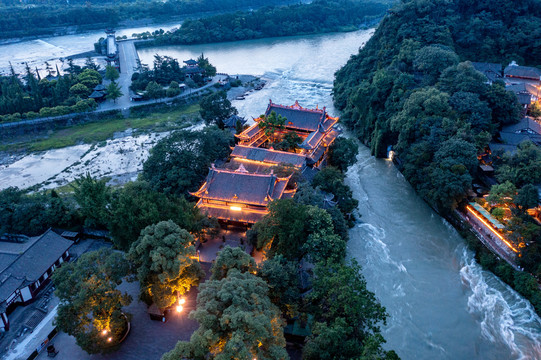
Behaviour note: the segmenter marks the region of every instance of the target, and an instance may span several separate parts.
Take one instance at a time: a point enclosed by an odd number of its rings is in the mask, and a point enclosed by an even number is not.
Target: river
[[[541,321],[527,302],[494,276],[480,268],[456,231],[423,202],[390,162],[372,157],[366,147],[360,146],[359,161],[348,170],[347,181],[360,202],[359,211],[361,218],[350,232],[351,238],[348,245],[348,257],[357,259],[362,266],[369,289],[373,291],[389,313],[388,323],[382,330],[387,341],[386,348],[395,350],[402,359],[541,359]],[[196,57],[202,53],[222,72],[233,74],[257,74],[270,81],[263,90],[251,93],[245,100],[233,102],[241,115],[246,117],[257,116],[264,111],[270,98],[276,103],[291,104],[297,99],[303,107],[326,106],[331,114],[339,115],[332,105],[331,91],[334,72],[369,39],[374,31],[360,31],[352,33],[323,35],[192,46],[174,46],[140,49],[139,54],[142,62],[151,64],[154,53],[172,56],[182,60]]]

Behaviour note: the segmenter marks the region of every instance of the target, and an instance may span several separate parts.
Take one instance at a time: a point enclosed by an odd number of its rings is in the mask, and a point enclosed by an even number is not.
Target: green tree
[[[366,282],[361,273],[361,268],[355,261],[348,265],[343,265],[330,263],[317,265],[313,282],[313,290],[308,296],[316,322],[313,335],[309,338],[306,346],[304,359],[335,359],[339,353],[343,359],[362,358],[365,354],[367,359],[390,359],[396,359],[396,355],[392,352],[387,354],[380,347],[385,341],[381,335],[379,325],[385,324],[387,315],[384,307],[379,304],[374,294],[366,289]]]
[[[109,65],[106,66],[105,78],[111,81],[114,81],[118,79],[120,75],[118,69],[117,71],[116,67]]]
[[[169,219],[149,226],[142,230],[139,239],[132,244],[127,257],[135,265],[138,279],[141,285],[142,298],[150,298],[160,308],[168,307],[174,304],[179,296],[190,290],[191,286],[197,286],[204,277],[204,273],[195,256],[194,239],[189,232],[181,228]]]
[[[333,230],[332,218],[326,211],[315,206],[298,204],[291,199],[273,201],[269,206],[269,214],[253,226],[253,231],[256,235],[256,248],[261,249],[271,244],[270,253],[271,256],[280,254],[290,260],[299,260],[304,256],[307,249],[313,249],[303,247],[310,235],[315,233],[324,234],[331,234]]]
[[[61,330],[74,337],[81,348],[90,354],[103,352],[111,345],[117,343],[125,333],[127,326],[127,322],[122,312],[122,308],[131,302],[131,297],[116,288],[128,273],[128,265],[122,254],[108,249],[100,250],[83,254],[75,263],[65,263],[53,273],[52,278],[56,289],[55,293],[60,300],[55,324]]]
[[[356,162],[356,158],[358,153],[358,147],[357,143],[353,140],[345,137],[338,137],[335,141],[330,147],[329,152],[329,163],[333,166],[337,167],[342,171],[347,171],[348,167],[352,165]]]
[[[265,281],[248,272],[242,273],[236,269],[232,269],[225,278],[218,280],[208,280],[200,286],[197,301],[197,308],[189,316],[198,321],[201,326],[192,334],[190,342],[179,342],[173,350],[163,356],[161,360],[175,360],[181,358],[185,358],[197,360],[212,359],[228,359],[251,360],[255,358],[262,360],[283,360],[288,359],[282,327],[283,323],[279,309],[272,304],[267,294],[268,287]]]
[[[289,131],[282,137],[281,141],[272,145],[275,149],[279,150],[288,151],[293,150],[291,151],[296,151],[299,147],[303,140],[302,139],[297,133],[293,131]]]
[[[174,97],[180,94],[181,92],[180,86],[178,82],[172,80],[167,90],[166,91],[166,96],[169,97]]]
[[[514,203],[523,211],[538,206],[539,202],[539,193],[536,187],[532,184],[528,184],[519,189],[517,194],[514,199]]]
[[[225,246],[217,255],[217,257],[211,269],[211,280],[220,280],[226,277],[229,271],[233,269],[236,269],[242,273],[247,272],[255,273],[256,264],[253,258],[242,249],[238,247]]]
[[[143,165],[143,172],[142,177],[149,182],[154,189],[167,194],[185,195],[189,191],[195,191],[206,177],[211,164],[218,159],[226,158],[229,154],[233,139],[230,132],[220,130],[215,127],[208,127],[201,131],[178,131],[159,141],[151,151],[150,155]]]
[[[152,190],[149,184],[144,182],[129,183],[123,188],[113,193],[110,207],[111,215],[109,224],[109,228],[115,245],[119,249],[127,251],[130,247],[139,237],[141,230],[150,225],[155,224],[161,221],[172,220],[182,228],[187,230],[191,233],[197,233],[201,231],[202,219],[205,217],[199,213],[198,208],[194,206],[183,198],[169,197],[164,194]]]
[[[106,98],[109,100],[113,100],[116,104],[116,100],[124,95],[121,90],[121,88],[116,82],[112,81],[107,87],[107,91]]]
[[[268,116],[260,115],[259,127],[263,130],[265,135],[269,138],[271,143],[274,143],[276,138],[276,132],[285,128],[284,123],[285,125],[286,118],[278,114],[273,110]]]
[[[86,98],[90,95],[91,91],[84,85],[80,83],[73,85],[69,90],[70,96],[78,97],[82,98]]]
[[[342,212],[348,223],[352,224],[355,218],[353,213],[358,205],[358,200],[354,199],[351,189],[344,183],[345,175],[339,170],[333,167],[327,167],[317,173],[312,182],[312,186],[316,187],[323,191],[334,195],[333,201],[336,201],[338,207]]]
[[[486,199],[489,203],[497,205],[508,205],[512,203],[514,198],[517,193],[517,190],[514,184],[509,181],[506,181],[497,185],[493,185],[490,190],[489,194]]]
[[[287,260],[283,255],[277,255],[269,259],[266,259],[259,267],[257,274],[260,278],[264,279],[267,283],[269,288],[269,296],[272,302],[280,308],[281,312],[291,318],[297,315],[301,300],[300,291],[300,287],[298,271],[298,266],[296,262]]]
[[[111,193],[109,188],[106,184],[106,180],[97,180],[88,173],[87,174],[76,179],[72,187],[74,190],[74,197],[79,206],[85,222],[85,226],[93,228],[95,227],[104,228],[108,224],[109,216],[109,212],[108,207],[110,200]]]
[[[164,97],[165,93],[163,87],[156,82],[154,81],[150,81],[152,82],[149,82],[145,89],[145,96],[150,99],[156,99]]]
[[[238,114],[237,109],[232,106],[230,101],[227,99],[227,95],[225,91],[218,91],[207,96],[203,98],[200,102],[200,114],[207,124],[216,124],[219,128],[224,129],[224,121],[233,115]]]
[[[205,75],[208,77],[214,77],[216,74],[216,67],[215,67],[209,62],[208,58],[205,58],[203,53],[197,58],[198,66],[204,70],[205,70]]]

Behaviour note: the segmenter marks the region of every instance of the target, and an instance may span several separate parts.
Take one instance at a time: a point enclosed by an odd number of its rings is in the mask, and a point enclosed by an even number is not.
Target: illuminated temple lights
[[[481,216],[477,214],[475,210],[469,205],[466,206],[467,211],[473,215],[486,226],[487,229],[489,230],[507,245],[510,249],[516,253],[518,253],[518,250],[506,239],[490,224]]]

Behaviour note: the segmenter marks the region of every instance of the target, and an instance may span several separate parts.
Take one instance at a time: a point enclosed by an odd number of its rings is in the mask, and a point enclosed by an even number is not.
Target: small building
[[[539,100],[540,92],[539,86],[537,86],[531,83],[519,83],[515,84],[506,84],[506,90],[514,92],[517,96],[518,102],[526,108]]]
[[[29,239],[26,243],[21,244],[0,242],[0,331],[8,331],[10,324],[7,316],[19,305],[25,305],[33,301],[46,284],[50,281],[50,276],[58,266],[70,258],[69,250],[74,243],[62,237],[49,229],[43,235]]]
[[[98,91],[93,91],[91,95],[89,95],[90,100],[91,99],[93,99],[97,102],[101,102],[106,100],[106,95],[104,92]]]
[[[105,86],[103,84],[99,84],[92,90],[97,91],[105,91],[107,90]]]
[[[490,84],[500,79],[502,79],[503,75],[503,68],[501,64],[494,63],[472,62],[472,66],[478,71],[485,75],[487,79],[487,83]]]
[[[293,106],[287,106],[274,104],[271,99],[264,116],[268,116],[273,112],[285,118],[284,130],[279,131],[277,135],[283,135],[288,132],[294,132],[303,140],[300,145],[301,151],[299,152],[305,156],[309,165],[316,167],[320,165],[325,159],[329,147],[335,140],[338,136],[340,132],[335,126],[339,119],[328,115],[325,107],[322,109],[309,109],[301,107],[297,100]],[[262,129],[258,125],[262,118],[253,119],[256,123],[247,129],[242,133],[236,136],[239,140],[239,144],[252,147],[265,147],[269,140]]]
[[[197,206],[202,212],[223,222],[245,225],[254,224],[268,213],[267,207],[272,201],[284,198],[290,198],[294,196],[295,190],[286,190],[290,177],[281,178],[272,173],[268,174],[249,173],[241,164],[237,170],[217,169],[212,165],[206,180],[199,190],[191,194],[199,199]]]
[[[507,152],[512,154],[516,153],[518,145],[525,141],[530,141],[536,145],[541,147],[541,124],[530,117],[523,117],[518,123],[504,126],[500,132],[500,136],[502,143],[491,142],[489,145],[490,150],[492,153],[500,151]]]
[[[246,123],[246,119],[237,115],[233,115],[224,121],[224,127],[227,128],[234,130],[236,130],[237,124],[239,121],[241,126],[242,126]]]
[[[505,81],[511,83],[530,82],[534,82],[538,83],[541,82],[541,69],[533,67],[520,66],[513,60],[504,70]]]
[[[197,61],[193,59],[188,59],[190,60],[186,60],[182,62],[186,64],[186,67],[194,67],[198,66],[198,62]]]

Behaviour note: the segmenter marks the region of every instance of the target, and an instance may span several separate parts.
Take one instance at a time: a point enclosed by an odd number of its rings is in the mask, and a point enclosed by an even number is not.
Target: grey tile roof
[[[73,245],[73,242],[62,237],[50,229],[35,240],[34,243],[12,261],[0,274],[0,303],[6,300],[6,297],[10,295],[20,286],[34,282],[40,278],[49,268],[55,262]],[[0,253],[1,251],[1,243],[0,245]]]
[[[266,206],[271,200],[280,199],[287,185],[289,178],[279,178],[273,174],[255,174],[244,172],[211,168],[204,184],[198,191],[192,194],[198,197],[211,200],[226,201],[262,206]]]
[[[533,79],[539,80],[541,77],[541,69],[533,67],[520,66],[516,65],[510,65],[505,68],[504,73],[505,77],[517,77]]]
[[[232,152],[231,156],[255,161],[259,161],[274,164],[286,163],[294,166],[301,167],[305,162],[305,156],[300,154],[266,149],[240,145],[236,145]]]
[[[473,67],[478,71],[482,73],[491,81],[495,81],[500,78],[502,78],[502,72],[503,68],[501,64],[493,63],[472,62]]]

